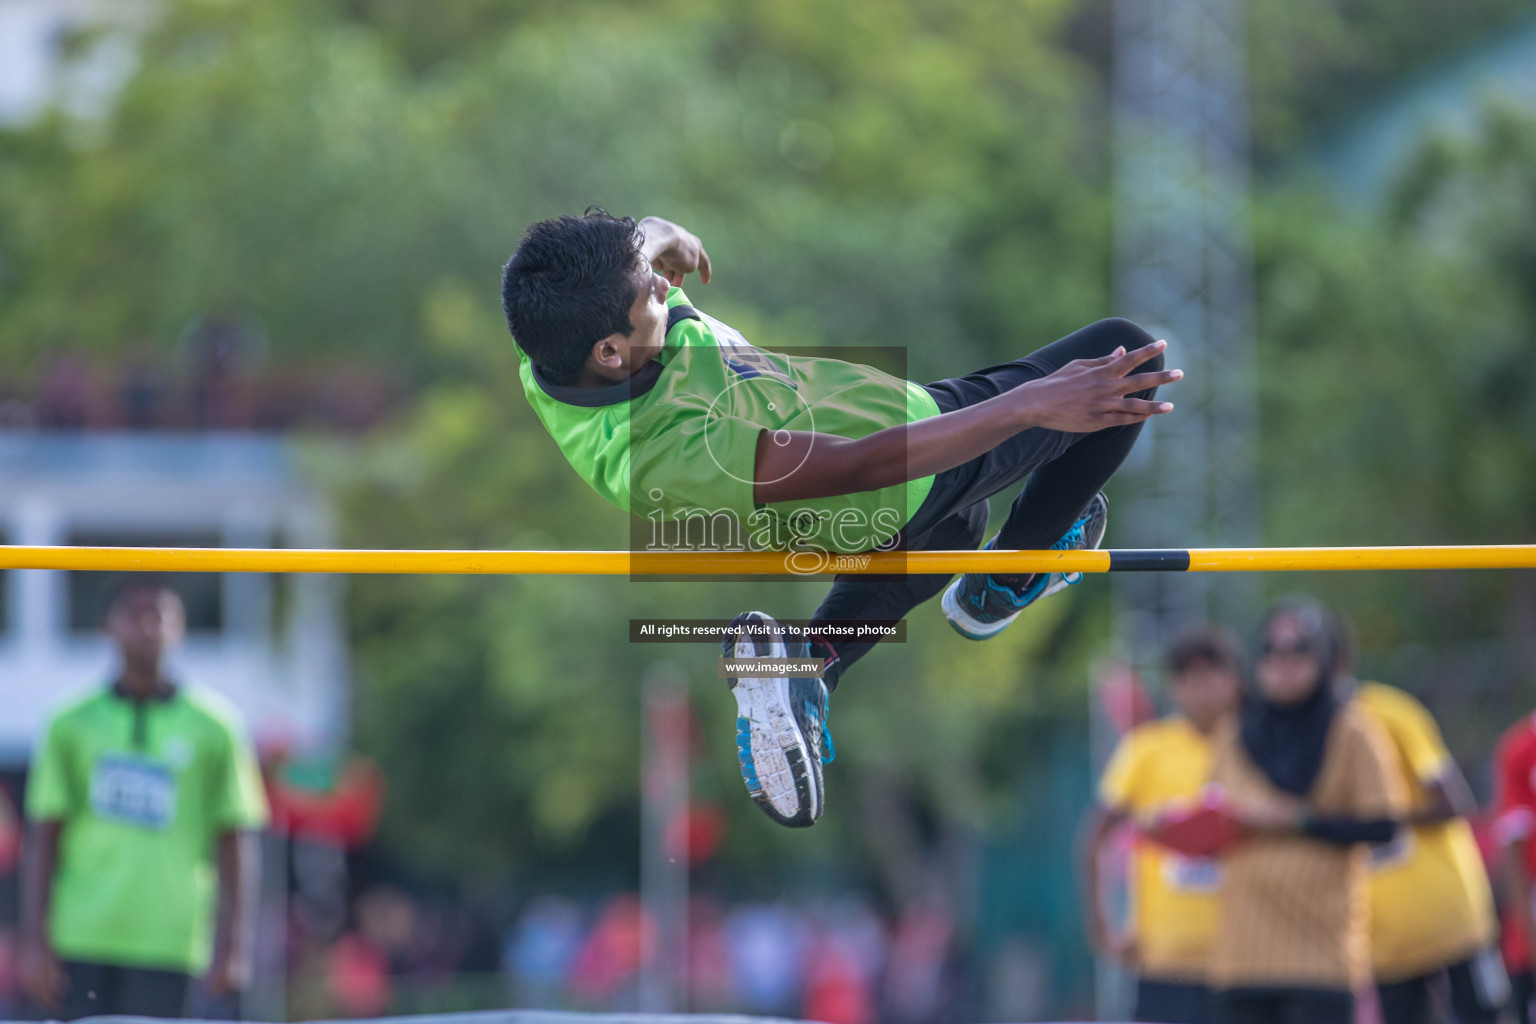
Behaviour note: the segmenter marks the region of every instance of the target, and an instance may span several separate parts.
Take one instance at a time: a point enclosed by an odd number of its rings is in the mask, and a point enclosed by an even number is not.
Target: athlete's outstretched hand
[[[708,284],[712,276],[709,259],[698,237],[672,222],[656,217],[646,217],[637,223],[644,236],[643,253],[653,268],[675,286],[681,286],[687,274],[698,271],[701,283]]]
[[[1141,422],[1152,416],[1172,412],[1173,403],[1132,398],[1133,393],[1182,379],[1183,371],[1176,369],[1137,374],[1132,371],[1162,353],[1168,343],[1161,340],[1128,352],[1121,348],[1107,356],[1085,360],[1075,360],[1047,376],[1020,386],[1011,393],[1031,408],[1035,425],[1073,433],[1088,433],[1114,426]]]

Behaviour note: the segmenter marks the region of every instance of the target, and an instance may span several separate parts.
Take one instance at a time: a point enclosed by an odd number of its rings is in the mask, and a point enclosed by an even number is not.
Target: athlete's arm
[[[22,867],[22,938],[19,967],[20,979],[24,989],[33,1000],[46,1009],[57,1010],[67,986],[66,976],[53,948],[48,930],[48,911],[57,864],[62,822],[57,819],[32,822],[27,830]]]
[[[676,224],[658,217],[644,217],[637,225],[643,235],[642,252],[648,263],[674,286],[681,286],[686,274],[698,271],[702,283],[708,284],[712,278],[709,258],[698,237]]]
[[[1040,427],[1076,433],[1089,433],[1115,426],[1137,423],[1174,409],[1171,403],[1129,398],[1132,393],[1181,379],[1181,369],[1133,375],[1132,371],[1162,352],[1167,342],[1159,341],[1129,352],[1120,351],[1098,359],[1073,361],[1056,372],[974,405],[911,424],[888,428],[859,439],[802,431],[763,431],[757,438],[754,501],[764,503],[811,499],[879,489],[941,472],[977,457],[1025,429]]]
[[[254,935],[255,911],[259,881],[259,846],[254,832],[229,829],[219,834],[217,846],[218,899],[212,960],[208,980],[209,991],[215,995],[242,991],[249,981]]]
[[[1091,946],[1096,953],[1129,963],[1135,959],[1134,937],[1117,933],[1112,929],[1103,905],[1103,893],[1100,867],[1105,845],[1129,816],[1123,810],[1097,807],[1085,825],[1079,843],[1082,889],[1080,894],[1085,925]]]

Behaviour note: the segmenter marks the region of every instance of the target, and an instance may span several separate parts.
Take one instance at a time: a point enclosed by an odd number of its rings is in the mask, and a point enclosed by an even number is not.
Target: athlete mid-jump
[[[502,294],[507,323],[522,353],[521,376],[528,399],[572,466],[605,499],[656,524],[689,521],[735,524],[734,539],[744,547],[850,553],[873,550],[974,549],[983,541],[990,496],[1024,480],[1007,518],[986,546],[1001,549],[1094,548],[1102,541],[1107,509],[1101,489],[1126,457],[1146,420],[1174,408],[1155,399],[1157,387],[1180,379],[1181,370],[1163,370],[1163,343],[1123,318],[1101,320],[1016,360],[922,386],[857,362],[781,354],[754,348],[735,330],[696,309],[679,288],[688,272],[710,281],[710,260],[696,236],[665,220],[618,218],[596,209],[531,225],[503,272]],[[963,574],[945,589],[949,575],[839,576],[812,620],[811,640],[791,640],[770,615],[752,611],[736,617],[727,656],[810,656],[826,664],[822,678],[740,677],[730,681],[738,703],[737,741],[743,778],[757,804],[780,824],[810,826],[822,812],[828,693],[873,641],[842,642],[831,623],[898,619],[944,589],[942,611],[955,630],[977,641],[998,634],[1028,605],[1077,579],[1044,574]]]

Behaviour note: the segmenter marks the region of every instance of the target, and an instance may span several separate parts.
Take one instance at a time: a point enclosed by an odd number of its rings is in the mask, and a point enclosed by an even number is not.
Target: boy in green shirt
[[[206,971],[209,995],[229,1003],[246,982],[258,867],[255,831],[266,824],[266,801],[255,758],[232,709],[210,694],[178,688],[161,674],[161,658],[182,636],[185,615],[178,595],[161,584],[144,581],[130,583],[111,604],[106,626],[119,651],[120,674],[111,686],[93,691],[56,712],[35,757],[27,783],[26,812],[31,824],[23,870],[22,982],[35,1002],[64,1019],[111,1014],[182,1017],[191,978]]]
[[[527,398],[573,467],[603,498],[649,522],[651,547],[694,546],[691,527],[700,526],[711,548],[785,550],[787,571],[800,571],[831,554],[879,550],[974,549],[984,537],[990,496],[1024,479],[1026,484],[989,547],[1007,549],[1098,547],[1107,510],[1101,489],[1129,452],[1145,420],[1173,408],[1155,400],[1156,388],[1182,376],[1161,366],[1164,345],[1127,320],[1102,320],[1021,359],[923,387],[856,362],[766,352],[691,305],[680,287],[688,272],[710,282],[709,259],[696,236],[658,217],[637,222],[594,209],[581,218],[563,217],[532,225],[503,271],[502,294],[507,323],[522,353],[521,376]],[[795,827],[813,824],[824,806],[821,775],[828,693],[843,672],[874,644],[836,640],[839,623],[895,620],[945,588],[949,576],[839,576],[811,622],[813,641],[789,640],[779,623],[761,611],[740,614],[724,647],[726,657],[811,656],[826,664],[821,678],[740,677],[729,680],[738,702],[737,743],[742,774],[752,797],[773,820]],[[1073,581],[1058,574],[964,574],[944,594],[943,612],[956,631],[979,641],[1000,632],[1027,605]]]

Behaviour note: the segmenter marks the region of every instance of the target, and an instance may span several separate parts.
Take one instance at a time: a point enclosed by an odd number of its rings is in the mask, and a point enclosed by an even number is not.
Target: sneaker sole
[[[991,623],[984,623],[974,618],[960,606],[957,596],[962,579],[958,576],[944,592],[941,601],[941,609],[946,619],[955,631],[968,639],[980,641],[995,636],[1013,622],[1023,609],[1007,617]],[[1051,592],[1049,586],[1045,593]]]
[[[806,739],[794,718],[787,677],[739,677],[730,680],[730,687],[737,700],[737,746],[739,767],[750,796],[773,821],[789,827],[809,827],[820,817],[823,793],[819,759],[810,755]],[[726,657],[744,658],[788,656],[782,637],[762,638],[747,636],[723,642]],[[755,621],[772,621],[767,615],[763,615]]]

